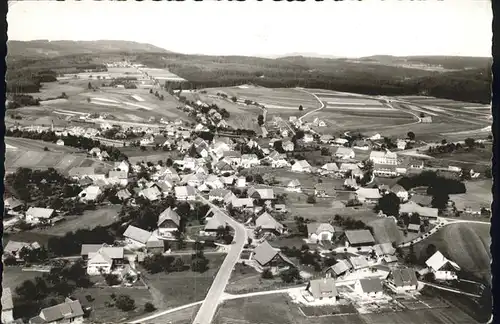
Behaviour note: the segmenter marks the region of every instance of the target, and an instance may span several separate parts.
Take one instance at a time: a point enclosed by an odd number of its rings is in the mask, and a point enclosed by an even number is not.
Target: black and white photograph
[[[150,324],[493,324],[490,220],[492,215],[492,18],[491,0],[415,1],[84,1],[8,1],[7,21],[4,189],[1,324],[119,323]]]

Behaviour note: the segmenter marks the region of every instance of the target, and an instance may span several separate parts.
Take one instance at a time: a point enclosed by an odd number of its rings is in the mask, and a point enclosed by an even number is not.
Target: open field
[[[465,194],[456,194],[450,195],[450,199],[456,201],[456,200],[461,201],[466,205],[470,203],[474,205],[480,204],[490,207],[493,200],[492,187],[492,178],[487,180],[475,181],[469,181],[465,182],[466,187],[467,191]]]
[[[144,324],[156,324],[160,323],[179,324],[192,324],[193,321],[200,307],[199,304],[191,307],[170,313],[153,319],[148,321],[145,321]]]
[[[53,143],[41,141],[22,138],[6,137],[5,140],[6,145],[9,145],[13,147],[12,150],[17,151],[35,151],[44,152],[44,148],[47,147],[50,152],[58,152],[69,153],[84,152],[81,150],[73,147],[65,146],[60,146]]]
[[[65,216],[66,220],[51,227],[44,229],[35,229],[31,231],[34,232],[57,236],[63,236],[69,232],[81,229],[91,229],[97,226],[106,226],[111,224],[115,221],[121,207],[120,205],[99,207],[95,210],[88,210],[83,213],[83,215]]]
[[[75,291],[72,296],[79,299],[83,307],[91,307],[92,311],[89,318],[92,323],[108,323],[113,322],[115,323],[140,316],[144,314],[144,304],[152,301],[151,294],[148,289],[133,287],[91,287],[93,288],[81,289]],[[124,312],[115,307],[106,307],[105,302],[107,301],[114,304],[114,303],[111,297],[112,293],[118,296],[123,294],[128,295],[135,301],[136,309],[129,312]],[[87,295],[91,295],[93,299],[90,303],[86,298]]]
[[[42,276],[42,272],[28,271],[22,271],[22,268],[17,266],[8,266],[3,268],[2,287],[6,288],[10,288],[14,294],[15,289],[26,280],[31,280],[38,276]]]
[[[83,165],[88,166],[93,166],[96,168],[96,172],[106,172],[111,167],[106,162],[90,159],[86,155],[82,154],[60,153],[32,151],[8,150],[5,156],[5,168],[6,172],[14,172],[17,168],[22,167],[37,169],[46,169],[52,167],[65,175],[72,167],[78,167]]]
[[[204,273],[198,273],[190,270],[182,272],[165,274],[166,273],[149,274],[144,269],[143,274],[143,278],[146,283],[154,293],[158,302],[156,302],[158,308],[167,309],[198,301],[203,300],[226,255],[207,255],[205,256],[210,260],[209,269]],[[189,264],[192,255],[186,255],[184,261]]]
[[[147,75],[159,80],[170,81],[184,81],[186,80],[182,78],[171,72],[166,69],[146,68],[141,68],[140,71],[141,71],[147,74]]]
[[[312,96],[300,90],[291,88],[274,88],[274,89],[255,86],[247,86],[243,85],[238,87],[214,88],[205,89],[209,94],[224,93],[230,98],[235,95],[238,99],[243,101],[249,99],[265,106],[270,110],[293,109],[298,109],[301,104],[303,107],[305,112],[311,109],[315,109],[320,107],[319,102]]]
[[[472,223],[458,223],[445,226],[435,234],[420,242],[415,245],[415,251],[421,259],[425,259],[426,248],[430,244],[432,244],[447,257],[458,264],[462,269],[478,278],[486,281],[491,284],[491,270],[490,263],[491,259],[490,248],[491,241],[490,226],[486,224]]]
[[[64,81],[60,81],[54,82],[43,83],[39,93],[28,93],[35,98],[40,98],[41,100],[45,100],[50,98],[54,98],[60,96],[64,92],[68,96],[73,96],[82,92],[85,91],[85,87],[88,85],[88,81],[70,81],[72,82]]]
[[[232,324],[236,323],[255,324],[267,323],[280,324],[324,324],[328,323],[343,324],[397,324],[401,323],[416,324],[428,323],[437,324],[471,324],[476,322],[466,314],[453,307],[444,307],[428,309],[423,309],[414,311],[408,310],[393,312],[363,314],[341,315],[318,317],[306,317],[296,304],[292,303],[289,297],[279,294],[275,294],[227,301],[221,305],[214,320],[214,324]]]

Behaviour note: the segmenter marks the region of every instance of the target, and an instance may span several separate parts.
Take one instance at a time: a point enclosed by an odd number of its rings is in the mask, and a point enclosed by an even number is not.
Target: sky
[[[314,53],[327,56],[356,57],[375,55],[393,55],[397,56],[422,55],[491,56],[492,22],[491,4],[489,0],[429,0],[425,1],[371,0],[358,1],[350,0],[339,2],[333,0],[294,2],[265,0],[261,2],[250,0],[244,2],[207,0],[200,2],[189,0],[183,2],[89,1],[19,1],[11,3],[7,17],[9,40],[34,40],[38,39],[59,40],[125,40],[151,44],[171,51],[188,54],[270,56],[296,53]]]

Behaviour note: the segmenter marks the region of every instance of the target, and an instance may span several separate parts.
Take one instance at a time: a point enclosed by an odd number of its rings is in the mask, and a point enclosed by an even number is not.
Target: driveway
[[[200,195],[198,195],[201,201],[217,211],[219,211],[224,220],[234,229],[234,241],[231,247],[210,288],[208,293],[193,322],[193,324],[210,324],[212,321],[219,304],[223,299],[223,294],[235,265],[239,259],[244,246],[247,241],[247,235],[245,227],[233,219],[218,207],[211,203]]]

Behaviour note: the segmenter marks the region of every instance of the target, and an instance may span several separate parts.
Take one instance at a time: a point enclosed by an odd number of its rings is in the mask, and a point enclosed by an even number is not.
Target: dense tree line
[[[437,175],[436,172],[430,171],[425,171],[417,175],[409,177],[405,177],[401,178],[398,182],[401,186],[407,190],[417,187],[424,186],[428,187],[427,193],[431,195],[438,193],[441,194],[460,194],[466,192],[466,188],[464,183],[458,180],[452,179],[448,179]]]
[[[113,244],[115,240],[115,235],[111,232],[109,228],[98,226],[90,230],[88,229],[82,229],[67,233],[63,236],[59,237],[51,237],[48,242],[47,247],[51,254],[57,256],[66,256],[79,255],[81,251],[81,244]]]

